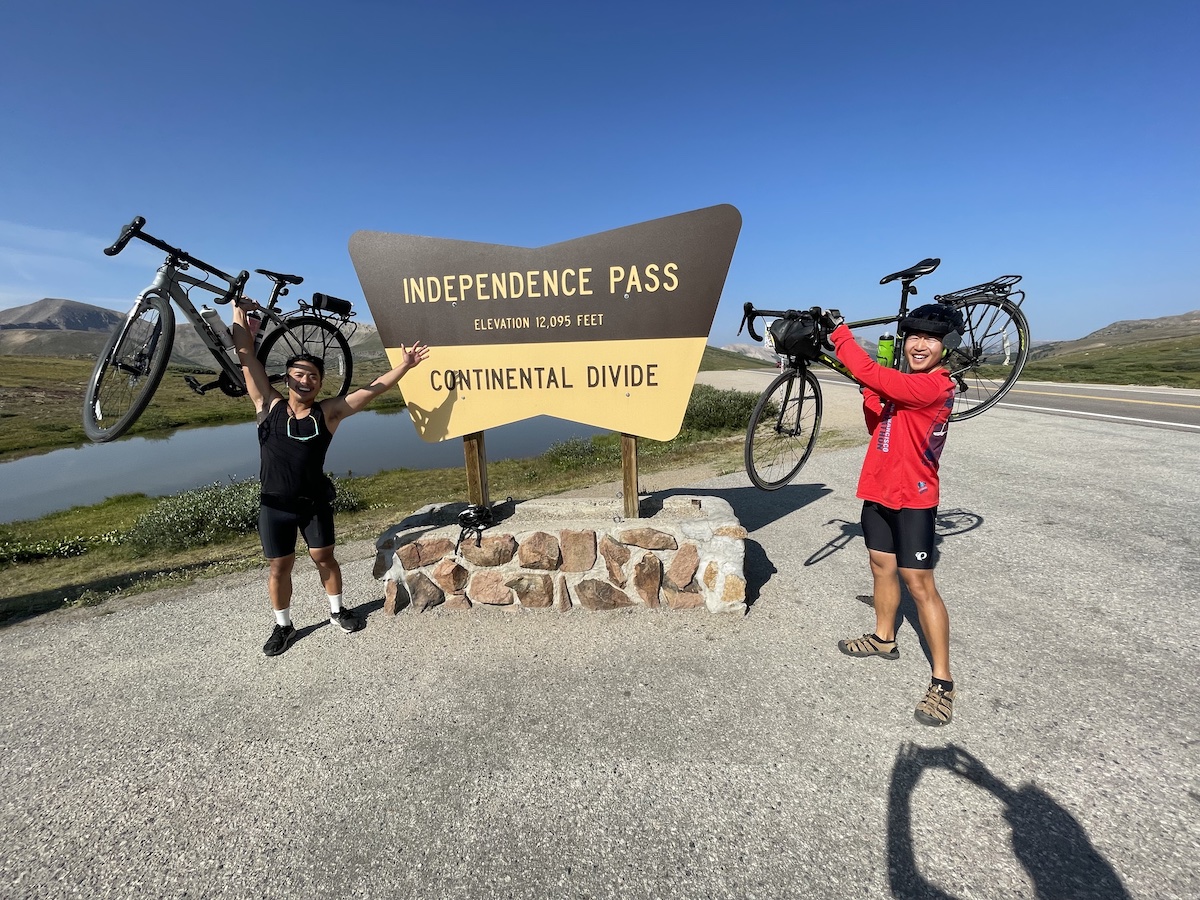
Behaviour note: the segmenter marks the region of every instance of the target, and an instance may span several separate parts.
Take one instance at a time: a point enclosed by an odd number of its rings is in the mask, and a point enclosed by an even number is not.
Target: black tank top
[[[286,400],[278,401],[258,427],[260,450],[260,484],[264,503],[284,509],[314,502],[331,502],[333,498],[333,485],[324,473],[325,457],[332,438],[326,425],[321,404],[314,404],[308,416],[300,419],[292,417]]]

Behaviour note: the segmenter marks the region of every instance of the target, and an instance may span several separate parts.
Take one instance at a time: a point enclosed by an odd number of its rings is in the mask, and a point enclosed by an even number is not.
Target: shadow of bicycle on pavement
[[[940,545],[945,538],[965,533],[979,528],[983,523],[983,517],[976,513],[957,508],[937,512],[935,524],[935,566]],[[825,523],[825,527],[836,526],[840,531],[805,561],[803,565],[808,566],[814,565],[850,545],[855,539],[863,537],[861,523],[839,519],[833,519]]]

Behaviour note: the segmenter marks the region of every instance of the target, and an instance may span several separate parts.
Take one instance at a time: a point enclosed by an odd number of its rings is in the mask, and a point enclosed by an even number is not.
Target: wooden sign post
[[[640,518],[640,513],[638,478],[637,449],[637,436],[622,433],[621,440],[621,451],[623,482],[623,513],[626,518]]]
[[[485,442],[484,432],[480,431],[464,436],[463,440],[468,492],[468,502],[475,505],[484,506],[490,505]]]

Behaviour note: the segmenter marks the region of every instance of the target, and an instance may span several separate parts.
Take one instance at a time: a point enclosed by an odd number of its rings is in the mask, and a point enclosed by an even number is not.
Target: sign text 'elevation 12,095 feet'
[[[742,224],[740,213],[731,205],[717,205],[539,248],[526,248],[368,231],[353,233],[348,248],[382,341],[394,364],[400,347],[420,340],[432,346],[427,362],[406,375],[400,385],[416,428],[425,441],[441,441],[543,414],[661,441],[678,434]]]

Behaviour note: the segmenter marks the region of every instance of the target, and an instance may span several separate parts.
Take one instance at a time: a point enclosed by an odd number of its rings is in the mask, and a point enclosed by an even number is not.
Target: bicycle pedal
[[[191,375],[185,375],[184,380],[191,390],[202,396],[208,391],[219,386],[220,382],[219,380],[211,382],[207,384],[201,384],[198,379]]]

